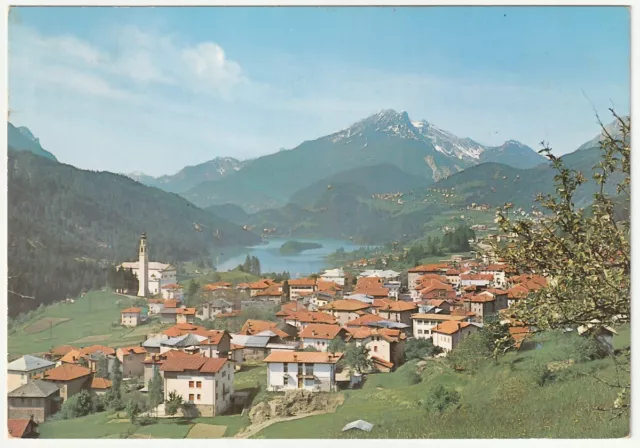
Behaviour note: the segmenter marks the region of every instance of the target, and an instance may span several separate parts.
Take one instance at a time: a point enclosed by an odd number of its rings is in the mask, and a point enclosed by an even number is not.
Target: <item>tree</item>
[[[501,247],[494,246],[494,252],[522,273],[532,272],[546,277],[549,281],[546,287],[530,293],[524,300],[520,300],[513,309],[514,318],[542,330],[588,325],[596,332],[606,327],[630,322],[630,223],[627,213],[615,213],[620,203],[626,211],[630,202],[630,119],[620,117],[612,110],[616,129],[611,131],[601,124],[602,131],[600,144],[601,160],[595,167],[592,176],[596,188],[591,206],[586,209],[575,205],[574,195],[579,188],[586,188],[588,181],[584,174],[566,167],[562,159],[554,156],[546,144],[541,151],[551,162],[557,173],[554,178],[556,189],[555,195],[540,195],[535,199],[545,211],[538,220],[511,219],[508,215],[512,205],[508,204],[497,213],[496,221],[503,232],[516,234],[519,242]],[[629,410],[630,374],[623,382],[619,379],[615,387],[620,390],[614,409],[619,413]],[[606,192],[615,191],[615,197]]]
[[[603,139],[601,143],[602,158],[593,176],[598,188],[591,206],[591,216],[587,216],[586,210],[576,207],[573,197],[577,189],[588,181],[583,174],[570,169],[546,147],[541,151],[552,163],[556,170],[556,195],[538,195],[537,202],[549,212],[537,222],[522,219],[513,220],[508,217],[509,203],[499,212],[496,219],[502,231],[517,234],[518,243],[495,249],[496,254],[503,258],[520,272],[533,272],[551,279],[547,287],[531,294],[514,308],[515,317],[541,329],[561,328],[598,322],[600,326],[609,326],[628,322],[630,317],[630,249],[629,220],[615,220],[614,202],[604,188],[615,182],[616,193],[622,196],[627,205],[630,197],[630,147],[629,142],[630,120],[618,117],[614,112],[620,133],[611,133],[603,126]]]
[[[197,293],[199,288],[197,283],[196,283],[194,279],[193,279],[189,282],[187,290],[187,294],[189,298],[193,298]]]
[[[153,376],[149,382],[148,387],[148,391],[149,403],[150,407],[155,408],[157,414],[157,407],[164,401],[163,386],[163,381],[158,369],[155,369]]]
[[[432,339],[414,339],[407,340],[405,351],[405,357],[406,361],[414,359],[422,359],[426,357],[431,357],[442,352],[441,348],[434,345]]]
[[[119,400],[121,399],[122,374],[122,365],[120,361],[116,355],[113,363],[110,377],[112,384],[111,390],[113,391],[114,397]]]
[[[331,353],[344,353],[346,349],[346,344],[343,339],[342,339],[338,337],[331,340],[328,346],[327,351]]]
[[[349,366],[353,368],[359,373],[369,370],[373,365],[369,357],[369,349],[364,345],[357,346],[354,344],[348,344],[344,355],[345,363]]]
[[[176,415],[178,411],[182,408],[183,404],[183,400],[182,396],[175,391],[171,391],[168,396],[167,400],[165,402],[165,410],[166,414],[172,416]]]
[[[138,416],[141,412],[140,406],[139,406],[138,402],[134,400],[130,400],[127,405],[126,409],[127,415],[132,423],[135,423]]]
[[[65,401],[60,410],[60,416],[64,419],[68,419],[75,418],[87,415],[95,410],[96,406],[94,403],[94,399],[90,393],[85,389],[79,392]]]
[[[99,378],[108,378],[109,376],[108,365],[108,359],[106,356],[102,355],[98,359],[95,376]]]
[[[314,346],[310,345],[303,349],[304,352],[318,352],[318,351]]]
[[[250,273],[252,264],[251,258],[247,253],[245,260],[245,261],[241,266],[241,270],[244,272]]]

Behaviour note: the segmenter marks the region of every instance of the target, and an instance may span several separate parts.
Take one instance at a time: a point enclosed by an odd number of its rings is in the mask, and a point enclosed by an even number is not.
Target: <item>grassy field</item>
[[[134,329],[117,326],[112,328],[112,322],[120,321],[120,310],[132,305],[132,298],[104,291],[88,292],[84,297],[75,299],[75,303],[59,302],[47,307],[22,326],[15,329],[8,336],[8,349],[11,359],[24,354],[41,353],[59,345],[67,344],[84,346],[85,345],[99,344],[111,346],[118,346],[134,344],[144,340],[146,334],[157,330],[156,326],[144,326]],[[34,333],[34,328],[40,331]]]
[[[348,391],[345,403],[334,413],[274,424],[261,431],[255,438],[620,438],[629,434],[629,417],[613,419],[610,413],[594,410],[595,406],[610,406],[617,392],[597,380],[592,375],[611,381],[615,375],[615,369],[610,359],[575,363],[555,380],[543,386],[538,386],[537,367],[552,361],[561,361],[573,357],[571,342],[573,335],[542,337],[542,349],[509,354],[496,363],[490,363],[474,375],[455,372],[449,368],[443,360],[430,360],[421,375],[422,382],[408,386],[407,378],[416,367],[415,362],[408,363],[393,373],[370,375],[362,389]],[[460,407],[441,415],[428,411],[424,405],[429,399],[428,389],[438,383],[461,394]],[[344,433],[340,430],[345,424],[358,419],[362,419],[374,424],[374,429],[369,433],[356,430]],[[626,327],[615,340],[616,347],[630,346],[630,331]]]

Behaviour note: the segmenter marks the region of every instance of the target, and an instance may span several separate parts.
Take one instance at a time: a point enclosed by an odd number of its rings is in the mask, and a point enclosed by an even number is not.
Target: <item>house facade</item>
[[[140,325],[142,309],[135,307],[131,307],[133,308],[128,308],[121,311],[121,325],[129,327],[134,327]]]
[[[61,403],[60,389],[56,383],[35,379],[7,393],[8,413],[8,418],[13,419],[29,419],[32,415],[36,422],[43,422],[58,411]]]
[[[433,344],[443,349],[444,352],[447,353],[456,348],[459,343],[467,336],[479,330],[478,326],[474,324],[466,322],[448,321],[440,324],[436,327],[432,329],[433,337]]]
[[[318,324],[309,324],[300,332],[299,337],[302,341],[302,349],[312,347],[321,352],[326,352],[331,342],[336,338],[345,339],[347,332],[340,325]]]
[[[122,372],[124,377],[127,378],[142,377],[144,374],[144,361],[147,354],[146,349],[140,346],[133,346],[129,347],[121,347],[116,350],[116,356],[121,363]]]
[[[450,321],[465,322],[471,321],[467,316],[442,314],[420,313],[416,313],[411,316],[413,333],[413,337],[417,339],[429,339],[433,336],[432,331],[435,327],[444,322]]]
[[[343,357],[342,353],[313,352],[283,351],[276,351],[267,356],[264,361],[267,365],[267,391],[280,391],[296,389],[302,389],[310,391],[333,391],[337,390],[335,375],[337,362]]]
[[[341,300],[336,300],[326,305],[319,308],[321,312],[329,314],[341,325],[342,325],[361,316],[367,312],[372,308],[371,304],[352,299],[339,299]]]
[[[78,365],[65,363],[57,367],[47,371],[42,374],[42,380],[52,383],[59,387],[60,391],[60,398],[64,401],[83,390],[89,390],[94,374],[90,369]]]
[[[201,416],[214,417],[223,413],[231,406],[232,402],[231,396],[234,391],[234,364],[225,358],[208,358],[195,356],[187,358],[170,358],[164,361],[160,369],[164,376],[164,388],[165,400],[168,399],[170,393],[174,391],[180,396],[187,405],[195,408]]]

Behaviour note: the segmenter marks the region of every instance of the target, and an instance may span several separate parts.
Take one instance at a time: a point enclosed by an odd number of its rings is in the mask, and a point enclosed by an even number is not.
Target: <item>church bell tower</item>
[[[147,240],[146,233],[142,233],[140,240],[139,251],[138,275],[139,285],[139,290],[137,295],[141,297],[146,297],[149,295],[148,284],[149,277],[148,262],[148,255]]]

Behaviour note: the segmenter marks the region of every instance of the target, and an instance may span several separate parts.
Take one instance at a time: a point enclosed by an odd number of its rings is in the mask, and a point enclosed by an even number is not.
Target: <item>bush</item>
[[[590,336],[581,336],[579,337],[575,337],[572,346],[572,352],[575,353],[576,362],[584,362],[603,358],[608,355],[607,348],[595,338]]]
[[[58,414],[59,414],[58,419],[70,419],[85,416],[100,409],[101,405],[97,396],[93,395],[86,390],[82,390],[82,391],[66,400],[63,404]]]
[[[447,360],[455,370],[476,372],[489,362],[492,355],[491,348],[491,341],[489,341],[486,333],[479,331],[470,335],[463,339],[457,347],[448,354]]]
[[[145,416],[140,417],[137,419],[137,423],[142,426],[147,426],[156,423],[156,419],[153,418],[147,415],[143,415]]]
[[[407,341],[405,351],[405,360],[408,361],[415,359],[422,359],[426,357],[431,357],[436,355],[442,352],[441,348],[434,345],[432,339],[412,339]]]
[[[422,377],[414,370],[407,370],[405,374],[404,375],[406,384],[413,385],[420,383],[422,381]]]
[[[429,390],[424,401],[424,406],[428,411],[436,413],[442,413],[448,409],[459,407],[460,395],[456,390],[449,390],[441,385],[437,385]]]

